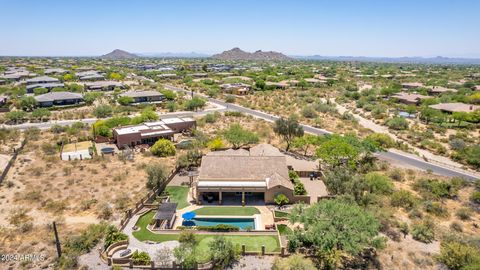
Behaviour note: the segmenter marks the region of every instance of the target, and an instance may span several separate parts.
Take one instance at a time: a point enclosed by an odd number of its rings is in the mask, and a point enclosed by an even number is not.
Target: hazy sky
[[[480,57],[480,0],[393,0],[269,1],[264,0],[210,1],[162,1],[132,0],[128,1],[86,0],[55,1],[51,0],[0,0],[0,55],[45,55],[49,56],[64,55],[100,55],[117,48],[139,53],[152,52],[193,52],[214,53],[235,47],[250,51],[261,49],[280,51],[290,55],[308,55],[315,54],[333,56],[344,55],[355,56],[421,56]]]

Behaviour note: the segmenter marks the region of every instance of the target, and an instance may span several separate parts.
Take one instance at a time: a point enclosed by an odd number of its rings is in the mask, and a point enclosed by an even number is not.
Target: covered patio
[[[175,221],[176,217],[176,213],[177,203],[166,202],[168,203],[164,203],[160,204],[158,209],[153,219],[155,220],[154,229],[171,229]]]

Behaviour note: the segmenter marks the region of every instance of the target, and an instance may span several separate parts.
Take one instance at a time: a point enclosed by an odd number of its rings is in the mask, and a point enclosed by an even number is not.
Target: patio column
[[[246,192],[242,191],[242,206],[245,206],[245,193]]]
[[[221,206],[222,202],[222,191],[219,191],[219,203]]]

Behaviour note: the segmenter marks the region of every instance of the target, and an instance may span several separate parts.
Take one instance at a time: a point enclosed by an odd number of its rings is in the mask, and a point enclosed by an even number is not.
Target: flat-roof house
[[[440,110],[447,113],[462,112],[466,112],[468,113],[473,112],[477,110],[480,110],[480,106],[470,104],[460,103],[443,103],[439,104],[431,105],[429,107]]]
[[[64,87],[64,83],[54,82],[52,83],[45,83],[31,84],[26,86],[26,92],[29,93],[33,93],[36,88],[45,88],[50,91],[51,90],[54,88],[62,88]]]
[[[280,82],[266,82],[265,84],[268,86],[273,87],[277,89],[286,89],[289,85],[288,83]]]
[[[229,83],[225,84],[221,84],[220,87],[225,93],[233,94],[238,95],[245,95],[249,93],[251,89],[251,86],[247,84],[241,83]]]
[[[5,85],[7,81],[3,79],[0,79],[0,85]]]
[[[45,94],[39,95],[34,97],[40,107],[60,106],[67,105],[71,105],[80,103],[84,100],[82,95],[77,93],[67,92],[50,92]]]
[[[454,93],[459,92],[455,89],[447,88],[440,86],[429,86],[427,90],[429,94],[436,95],[441,94],[449,92]]]
[[[59,79],[47,76],[41,76],[32,78],[26,80],[27,85],[37,84],[50,83],[58,83],[59,81]]]
[[[147,122],[139,125],[127,126],[116,128],[113,129],[113,138],[118,148],[123,148],[126,146],[134,147],[133,146],[144,144],[153,145],[159,138],[172,138],[175,133],[179,133],[195,128],[196,122],[193,118],[168,118],[153,122]]]
[[[105,76],[101,74],[91,74],[93,75],[88,75],[79,77],[79,80],[83,81],[87,81],[104,80],[105,78]]]
[[[200,78],[204,78],[208,77],[208,74],[206,73],[195,73],[191,74],[193,76],[191,77]]]
[[[177,74],[173,73],[167,73],[163,74],[159,74],[156,76],[162,79],[176,79],[180,77]]]
[[[60,68],[49,68],[44,70],[44,74],[48,75],[51,74],[63,74],[68,73],[68,71],[64,69]]]
[[[391,97],[405,104],[408,104],[419,105],[423,99],[427,99],[431,97],[427,96],[426,96],[418,94],[407,93],[403,92],[399,92]]]
[[[124,89],[126,87],[122,83],[114,81],[98,81],[94,82],[89,82],[85,83],[85,86],[86,90],[97,91],[112,91],[116,88]]]
[[[424,84],[422,83],[416,82],[412,82],[410,83],[403,83],[401,84],[402,88],[407,89],[415,89],[419,88],[424,87]]]
[[[120,96],[129,97],[133,98],[135,104],[136,103],[150,103],[159,102],[163,101],[165,97],[164,96],[163,94],[157,91],[130,91],[120,94]]]

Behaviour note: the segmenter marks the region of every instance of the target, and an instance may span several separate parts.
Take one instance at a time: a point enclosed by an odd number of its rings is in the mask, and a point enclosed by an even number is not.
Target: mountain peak
[[[117,49],[116,49],[111,52],[107,54],[101,56],[101,58],[110,59],[125,59],[138,58],[138,56],[136,55],[123,50]]]
[[[230,49],[219,54],[212,55],[213,58],[223,60],[290,60],[291,58],[279,52],[270,51],[266,52],[262,51],[263,50],[258,50],[253,53],[246,52],[237,47]]]

